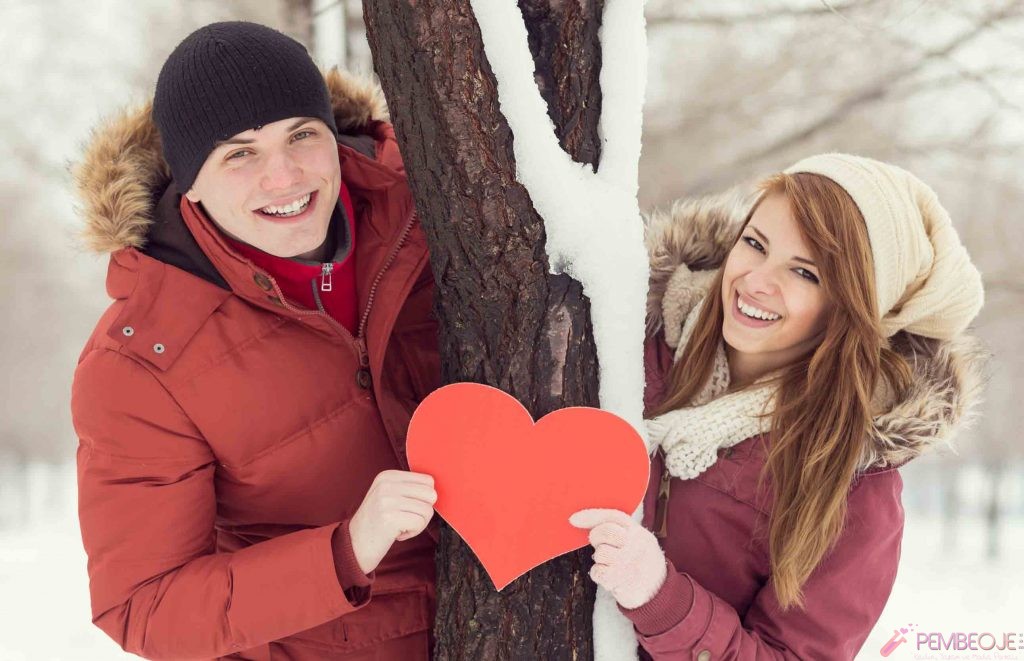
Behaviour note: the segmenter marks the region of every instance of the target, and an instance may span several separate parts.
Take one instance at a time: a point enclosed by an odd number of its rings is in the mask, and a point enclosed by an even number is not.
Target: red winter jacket
[[[658,660],[765,659],[853,659],[882,613],[893,585],[899,561],[904,518],[901,501],[902,481],[897,467],[949,433],[975,399],[982,354],[968,337],[947,343],[899,333],[893,346],[910,360],[914,370],[914,386],[902,401],[894,402],[877,417],[872,450],[849,493],[846,525],[837,543],[802,587],[807,610],[781,611],[771,581],[767,542],[768,518],[772,508],[770,494],[756,493],[756,482],[765,463],[767,436],[757,436],[720,451],[716,463],[692,480],[670,479],[667,506],[667,537],[661,541],[669,564],[668,580],[652,600],[637,609],[622,611],[632,620],[644,656]],[[665,328],[652,334],[645,345],[646,403],[648,410],[662,399],[680,330],[666,326],[667,320],[680,320],[705,293],[712,271],[723,260],[743,220],[742,207],[722,199],[722,204],[679,205],[674,216],[654,216],[647,229],[652,258],[650,329]],[[663,468],[660,453],[652,465],[651,481],[645,502],[645,525],[652,528]]]
[[[111,254],[106,289],[113,300],[81,354],[72,389],[72,418],[78,435],[79,515],[88,564],[93,621],[127,651],[149,658],[316,659],[428,659],[434,604],[434,543],[429,533],[394,545],[371,578],[360,574],[352,552],[346,524],[380,470],[406,468],[404,444],[410,413],[441,379],[432,306],[433,276],[391,126],[383,121],[381,95],[338,74],[328,75],[338,125],[348,133],[338,139],[341,175],[351,192],[358,238],[355,244],[358,327],[355,336],[326,313],[289,301],[273,278],[232,248],[200,209],[170,189],[148,106],[125,114],[100,129],[76,173],[91,246]]]

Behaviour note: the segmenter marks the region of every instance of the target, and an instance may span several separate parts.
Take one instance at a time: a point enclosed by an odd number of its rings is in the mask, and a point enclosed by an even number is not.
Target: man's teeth
[[[779,319],[782,316],[771,313],[746,304],[742,300],[738,299],[738,306],[742,313],[746,316],[758,319],[772,321]]]
[[[302,197],[285,206],[269,206],[259,209],[263,213],[279,216],[289,216],[296,215],[305,210],[309,203],[311,198],[311,194],[307,194]]]

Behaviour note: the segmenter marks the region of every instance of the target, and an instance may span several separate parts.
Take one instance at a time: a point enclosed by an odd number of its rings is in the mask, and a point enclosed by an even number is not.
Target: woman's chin
[[[766,346],[765,338],[752,338],[741,330],[738,332],[732,333],[723,328],[723,342],[734,351],[749,355],[765,353],[769,352],[773,350],[770,346]]]

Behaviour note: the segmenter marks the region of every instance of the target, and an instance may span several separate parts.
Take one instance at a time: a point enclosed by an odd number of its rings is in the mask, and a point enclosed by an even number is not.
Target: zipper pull
[[[370,363],[368,354],[368,350],[364,338],[360,337],[356,337],[359,354],[359,358],[360,366],[368,368]]]
[[[670,494],[671,475],[666,467],[663,467],[656,506],[653,526],[655,536],[661,540],[667,537],[667,512]]]
[[[369,359],[365,341],[361,338],[357,338],[357,347],[359,354],[359,362],[360,366],[356,371],[355,376],[357,384],[363,389],[370,390],[372,386],[372,376],[369,367]]]
[[[321,275],[322,279],[320,291],[324,292],[328,292],[332,291],[332,282],[331,278],[333,269],[333,263],[323,263]]]

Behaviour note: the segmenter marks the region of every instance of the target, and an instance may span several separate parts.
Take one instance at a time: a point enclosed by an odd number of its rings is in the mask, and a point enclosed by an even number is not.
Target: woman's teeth
[[[270,215],[285,217],[297,215],[305,210],[309,203],[311,198],[311,194],[307,194],[302,197],[285,206],[268,206],[260,209],[261,212]]]
[[[746,304],[737,297],[738,306],[740,310],[745,316],[762,320],[773,321],[781,318],[781,315],[771,313]]]

